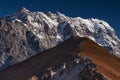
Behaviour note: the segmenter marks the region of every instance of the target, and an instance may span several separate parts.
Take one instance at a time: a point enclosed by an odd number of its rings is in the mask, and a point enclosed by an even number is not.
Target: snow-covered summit
[[[49,33],[47,34],[49,38],[53,38],[50,40],[54,40],[57,43],[59,43],[73,36],[89,37],[91,39],[97,43],[110,51],[114,54],[118,56],[120,55],[120,41],[116,35],[116,34],[113,28],[106,22],[102,20],[92,18],[88,19],[84,19],[80,17],[73,18],[66,16],[63,14],[59,12],[54,13],[54,14],[50,12],[45,12],[47,13],[41,12],[31,12],[25,8],[23,8],[19,11],[18,12],[20,13],[15,14],[17,19],[14,19],[24,24],[26,27],[31,28],[30,30],[40,39],[46,39],[45,36],[46,33]],[[11,17],[13,17],[12,15]]]
[[[23,7],[21,9],[16,12],[19,13],[23,13],[30,12],[27,8]]]

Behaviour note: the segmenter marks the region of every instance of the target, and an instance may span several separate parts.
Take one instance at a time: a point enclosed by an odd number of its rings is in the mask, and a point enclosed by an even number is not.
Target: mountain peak
[[[65,16],[65,15],[58,11],[57,10],[56,15],[60,16],[63,15]]]
[[[30,12],[27,8],[23,7],[16,12],[18,13],[26,13]]]

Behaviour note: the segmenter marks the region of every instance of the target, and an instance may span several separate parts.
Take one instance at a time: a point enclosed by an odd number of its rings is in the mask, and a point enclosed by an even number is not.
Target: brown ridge
[[[60,45],[56,47],[50,49],[46,51],[40,53],[30,58],[29,59],[22,62],[9,67],[1,72],[0,73],[0,80],[26,80],[32,76],[47,69],[48,68],[64,62],[67,61],[71,61],[75,55],[81,54],[90,58],[98,65],[97,67],[98,71],[104,75],[106,77],[112,80],[120,80],[120,59],[119,59],[115,56],[111,54],[106,50],[87,38],[83,38],[75,37],[76,38],[72,38],[68,40],[67,40]]]

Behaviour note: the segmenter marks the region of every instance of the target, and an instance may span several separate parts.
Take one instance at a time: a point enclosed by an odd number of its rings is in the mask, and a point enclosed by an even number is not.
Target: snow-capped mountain
[[[64,15],[59,12],[55,13],[47,12],[32,12],[26,9],[27,8],[22,8],[22,9],[15,13],[11,15],[4,17],[0,18],[0,62],[0,70],[1,70],[13,63],[15,63],[24,60],[41,51],[54,47],[64,41],[73,36],[87,37],[91,39],[97,43],[101,46],[105,48],[115,55],[119,57],[120,57],[120,41],[116,35],[116,34],[113,28],[106,22],[102,20],[90,18],[91,19],[84,19],[80,17],[73,18]]]
[[[44,39],[45,37],[45,32],[48,36],[48,37],[55,41],[57,43],[62,42],[67,39],[71,37],[72,36],[74,36],[87,37],[91,39],[97,43],[110,51],[114,54],[119,56],[120,54],[120,41],[116,35],[116,34],[113,28],[106,22],[102,20],[92,18],[88,19],[84,19],[80,17],[73,18],[65,16],[65,15],[58,12],[54,14],[50,12],[45,13],[41,12],[31,12],[25,8],[24,8],[19,11],[19,12],[12,16],[13,20],[15,19],[15,21],[22,22],[26,27],[30,27],[32,32],[40,39]]]

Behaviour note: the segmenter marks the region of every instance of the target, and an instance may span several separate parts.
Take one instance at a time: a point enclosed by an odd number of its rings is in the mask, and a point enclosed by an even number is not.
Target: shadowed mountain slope
[[[115,56],[109,53],[108,51],[101,47],[99,45],[92,41],[87,38],[74,37],[74,38],[69,39],[64,42],[56,47],[50,49],[40,53],[24,61],[17,64],[11,66],[1,72],[0,73],[0,80],[26,80],[34,75],[38,74],[38,73],[43,71],[53,66],[55,66],[62,63],[68,61],[66,62],[73,60],[75,55],[79,55],[81,54],[90,58],[98,65],[97,67],[98,71],[104,75],[107,78],[114,80],[119,80],[120,78],[120,68],[119,70],[120,64],[120,59],[119,59]]]

